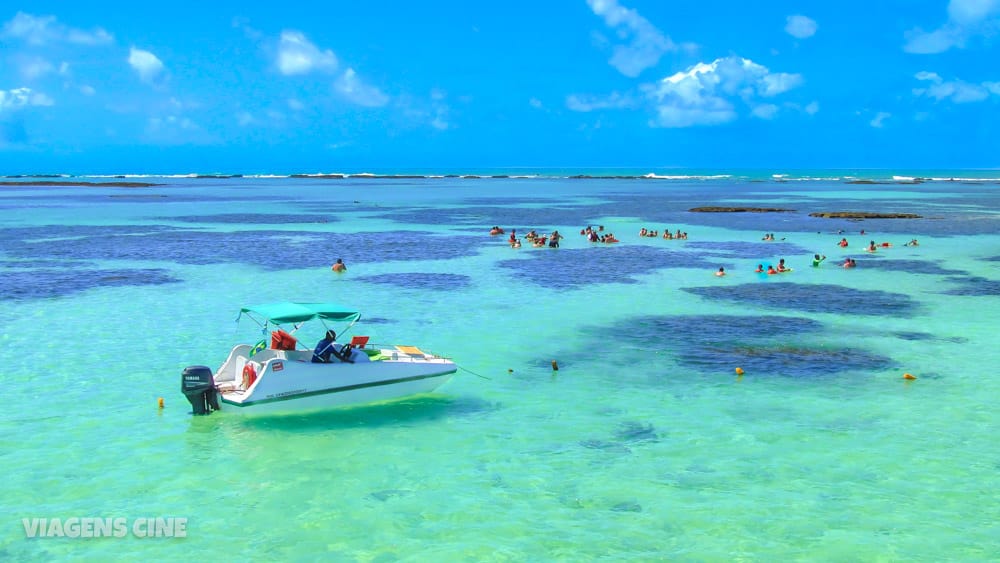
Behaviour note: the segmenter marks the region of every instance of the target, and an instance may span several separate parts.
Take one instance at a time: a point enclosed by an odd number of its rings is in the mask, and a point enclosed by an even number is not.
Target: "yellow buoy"
[[[557,362],[554,360],[551,361],[552,370],[554,371],[558,371],[559,369]]]
[[[904,373],[903,375],[903,379],[910,380],[916,380],[917,378],[913,375],[909,373]]]
[[[158,397],[158,407],[161,409],[165,408],[164,407],[164,400],[161,396],[159,399]]]
[[[742,375],[744,374],[744,370],[740,367],[736,367],[735,369],[735,373],[738,375]]]

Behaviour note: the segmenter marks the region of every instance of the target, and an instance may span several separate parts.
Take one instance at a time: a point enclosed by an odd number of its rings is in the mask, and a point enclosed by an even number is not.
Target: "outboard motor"
[[[214,383],[212,370],[205,366],[196,365],[186,367],[182,374],[182,391],[192,405],[194,415],[208,415],[214,410],[220,410],[217,394],[217,390]]]

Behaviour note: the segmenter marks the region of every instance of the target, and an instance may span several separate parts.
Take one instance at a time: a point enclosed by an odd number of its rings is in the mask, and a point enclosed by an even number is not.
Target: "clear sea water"
[[[0,405],[0,560],[195,560],[511,561],[584,560],[788,560],[883,561],[997,560],[1000,552],[1000,414],[994,382],[1000,362],[1000,176],[995,172],[913,174],[869,173],[879,184],[847,184],[849,173],[820,171],[796,176],[728,174],[667,180],[536,178],[148,178],[163,185],[142,188],[0,186],[0,292],[4,374]],[[358,307],[364,316],[353,332],[383,343],[410,344],[452,357],[462,370],[436,393],[400,401],[303,416],[246,419],[227,411],[195,418],[180,391],[180,372],[190,364],[219,365],[233,344],[260,338],[253,324],[234,322],[239,306],[282,300],[334,301]],[[26,538],[21,519],[82,517],[186,517],[186,538]],[[566,234],[561,249],[512,248],[487,232],[491,226]],[[808,217],[811,211],[917,212],[921,219],[851,221]],[[786,213],[690,213],[694,206],[786,207]],[[615,245],[590,244],[578,234],[585,225],[602,225],[622,241]],[[641,227],[688,231],[688,241],[638,237]],[[795,271],[763,278],[752,270],[782,257]],[[862,251],[869,239],[894,244],[873,254]],[[342,276],[329,271],[337,257],[349,266]],[[858,259],[853,271],[838,266],[847,255]],[[829,257],[819,268],[810,267],[814,252]],[[942,179],[909,184],[912,175]]]

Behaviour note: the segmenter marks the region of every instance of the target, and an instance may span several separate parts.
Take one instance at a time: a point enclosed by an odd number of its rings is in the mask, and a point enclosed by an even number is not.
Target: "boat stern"
[[[191,403],[194,415],[206,415],[220,408],[217,390],[215,384],[212,370],[206,366],[194,365],[185,368],[182,373],[182,384],[181,391]]]

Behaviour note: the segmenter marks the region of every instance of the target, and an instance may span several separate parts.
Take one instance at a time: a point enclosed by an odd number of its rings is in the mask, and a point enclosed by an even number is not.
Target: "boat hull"
[[[312,363],[293,353],[279,353],[263,362],[246,360],[238,346],[214,378],[221,389],[222,410],[247,415],[295,414],[392,400],[433,391],[448,382],[457,370],[457,366],[449,360],[437,357],[413,357],[396,355],[389,359],[370,361],[364,353],[355,351],[355,363],[342,363],[337,361],[327,364]],[[237,368],[244,372],[249,363],[257,378],[248,388],[233,376]]]

